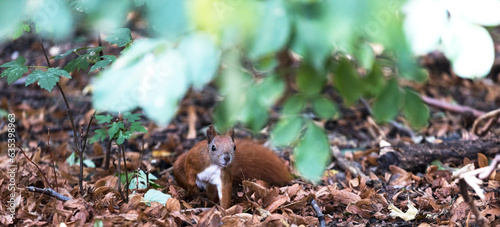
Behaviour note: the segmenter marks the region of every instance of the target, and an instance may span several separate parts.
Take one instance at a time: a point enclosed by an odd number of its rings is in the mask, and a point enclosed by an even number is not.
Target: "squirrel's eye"
[[[212,145],[212,151],[215,151],[216,150],[216,146],[214,145]]]
[[[234,144],[234,150],[236,150],[236,146]]]

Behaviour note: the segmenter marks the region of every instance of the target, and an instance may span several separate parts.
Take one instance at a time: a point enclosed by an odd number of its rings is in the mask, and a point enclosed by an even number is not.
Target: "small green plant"
[[[139,132],[148,133],[145,127],[141,125],[141,122],[139,121],[141,114],[131,114],[130,112],[126,112],[123,116],[118,118],[116,121],[112,121],[113,117],[109,114],[105,115],[95,115],[98,124],[103,124],[104,126],[94,131],[95,135],[89,140],[89,143],[93,143],[99,141],[103,141],[107,138],[112,141],[114,141],[119,145],[123,144],[125,140],[130,138],[134,132]]]
[[[134,171],[134,172],[126,174],[120,174],[120,180],[123,185],[126,185],[128,179],[129,185],[129,189],[131,190],[138,189],[145,189],[150,185],[154,188],[160,188],[161,186],[153,181],[157,180],[157,178],[153,174],[149,173],[147,174],[142,170],[136,171],[138,170]],[[127,180],[126,176],[129,176]]]

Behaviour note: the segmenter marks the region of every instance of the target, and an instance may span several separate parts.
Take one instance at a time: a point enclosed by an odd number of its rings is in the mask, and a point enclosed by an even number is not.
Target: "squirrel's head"
[[[221,167],[226,167],[231,164],[234,159],[235,151],[236,147],[234,141],[234,130],[230,129],[228,134],[222,135],[217,135],[217,134],[212,125],[211,124],[207,130],[207,140],[209,156],[212,163],[217,165]]]

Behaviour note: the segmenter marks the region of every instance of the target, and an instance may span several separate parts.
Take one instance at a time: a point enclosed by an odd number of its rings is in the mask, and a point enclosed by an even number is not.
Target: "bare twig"
[[[50,129],[48,129],[48,152],[51,158],[52,161],[51,165],[52,163],[53,172],[55,181],[55,185],[54,185],[57,193],[58,191],[58,183],[56,171],[55,166],[55,159],[53,157],[50,146]]]
[[[92,122],[95,116],[96,112],[95,110],[89,121],[86,132],[85,133],[83,136],[82,141],[83,144],[80,144],[81,149],[79,154],[80,160],[80,164],[79,183],[80,191],[82,196],[84,195],[83,180],[83,159],[84,159],[83,155],[86,148],[87,140],[90,127]],[[83,132],[83,125],[82,127],[82,134]]]
[[[39,171],[40,173],[43,177],[46,183],[46,187],[51,187],[48,180],[39,166],[28,157],[24,151],[20,146],[17,146],[21,151],[27,160],[33,164]]]
[[[124,163],[125,174],[126,178],[126,183],[125,187],[126,197],[126,202],[128,202],[128,195],[129,195],[128,193],[129,185],[128,172],[126,163],[125,150],[123,143],[122,145],[118,146],[121,147],[122,155]]]
[[[97,36],[98,44],[100,47],[104,47],[102,45],[101,35],[101,32],[99,31],[97,31]],[[102,59],[103,53],[103,49],[101,49],[100,53],[99,51],[100,59]]]
[[[55,198],[64,202],[72,199],[63,195],[62,195],[50,188],[39,188],[31,186],[26,187],[26,188],[28,191],[41,193]]]
[[[110,162],[110,158],[112,157],[110,157],[112,142],[112,140],[110,139],[107,144],[106,150],[106,154],[104,164],[104,169],[107,170],[109,169]]]
[[[483,136],[491,127],[493,124],[497,122],[497,120],[500,116],[500,109],[496,109],[496,110],[491,111],[480,116],[474,121],[471,131],[475,134],[479,136]],[[483,127],[479,128],[481,122],[482,122],[484,121],[486,122]]]
[[[477,118],[484,114],[485,114],[485,112],[466,106],[458,105],[449,103],[445,101],[438,100],[427,96],[421,95],[422,100],[427,104],[438,108],[453,112],[464,114],[468,113],[472,113],[473,116]]]
[[[318,204],[316,200],[313,197],[310,201],[313,208],[315,212],[318,217],[319,222],[321,227],[325,227],[326,225],[324,214],[322,213],[321,209]]]
[[[121,189],[121,167],[120,169],[121,163],[121,154],[119,146],[118,147],[118,164],[117,168],[118,176],[118,191],[124,202],[125,200],[125,196],[123,195],[123,191]]]
[[[466,181],[463,178],[459,180],[460,192],[464,199],[464,200],[469,206],[475,216],[477,224],[480,226],[484,227],[488,226],[486,218],[483,217],[480,213],[477,207],[475,206],[474,201],[468,194],[468,189]]]

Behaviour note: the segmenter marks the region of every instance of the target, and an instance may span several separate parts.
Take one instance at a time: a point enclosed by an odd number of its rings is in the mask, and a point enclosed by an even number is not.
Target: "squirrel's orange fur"
[[[262,180],[271,185],[278,186],[282,186],[290,182],[292,177],[288,169],[282,160],[272,151],[259,144],[248,141],[244,141],[240,140],[234,141],[234,132],[230,135],[217,135],[211,125],[207,131],[207,139],[198,143],[188,152],[181,155],[174,164],[174,177],[179,186],[187,190],[190,195],[196,194],[199,190],[200,186],[205,188],[210,199],[214,200],[219,199],[220,203],[223,208],[229,208],[231,201],[231,194],[233,182],[239,184],[245,179],[257,179]]]

